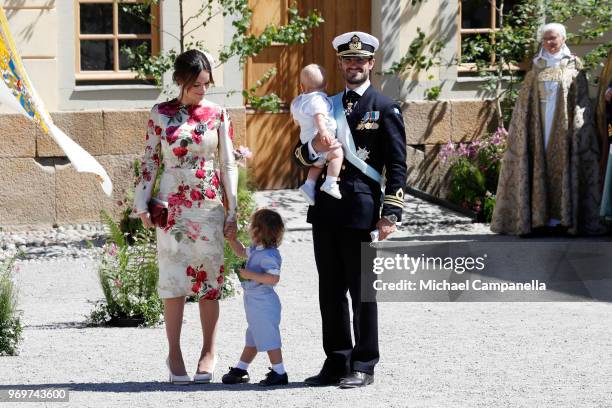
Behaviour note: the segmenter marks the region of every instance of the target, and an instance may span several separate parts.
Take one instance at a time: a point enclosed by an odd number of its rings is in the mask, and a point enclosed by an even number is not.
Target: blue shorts
[[[244,290],[244,304],[248,326],[245,337],[245,345],[251,347],[256,347],[257,351],[267,351],[281,348],[281,339],[279,326],[281,317],[281,307],[280,300],[274,289],[266,285],[263,285],[257,288]]]

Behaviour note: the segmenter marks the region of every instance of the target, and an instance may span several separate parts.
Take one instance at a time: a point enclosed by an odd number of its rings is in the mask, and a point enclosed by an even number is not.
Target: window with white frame
[[[155,5],[148,6],[141,0],[75,0],[76,28],[76,83],[98,83],[137,82],[135,72],[129,70],[130,62],[122,49],[127,48],[134,49],[144,43],[150,53],[154,55],[159,52],[159,8]]]

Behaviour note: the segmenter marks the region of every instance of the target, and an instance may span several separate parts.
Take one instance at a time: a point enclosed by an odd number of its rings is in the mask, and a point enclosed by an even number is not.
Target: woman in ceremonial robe
[[[533,67],[525,76],[513,113],[509,129],[508,146],[503,158],[491,228],[493,232],[517,235],[527,235],[539,228],[556,227],[571,234],[599,234],[604,232],[604,226],[599,215],[601,196],[600,149],[594,119],[594,113],[589,99],[587,79],[579,59],[572,54],[565,43],[566,31],[564,25],[553,23],[541,27],[542,42],[540,50],[533,62]]]

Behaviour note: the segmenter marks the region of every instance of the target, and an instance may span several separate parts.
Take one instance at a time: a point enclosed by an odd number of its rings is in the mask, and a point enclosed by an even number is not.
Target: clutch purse
[[[148,204],[148,211],[150,215],[151,220],[154,225],[160,228],[165,228],[167,224],[168,214],[168,203],[157,199],[152,197]]]

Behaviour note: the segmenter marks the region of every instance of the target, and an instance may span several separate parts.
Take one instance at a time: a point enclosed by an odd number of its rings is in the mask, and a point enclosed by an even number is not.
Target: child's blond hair
[[[300,76],[300,80],[303,86],[312,90],[319,89],[325,89],[327,81],[326,78],[326,73],[325,69],[321,66],[317,64],[309,64],[302,69]]]

